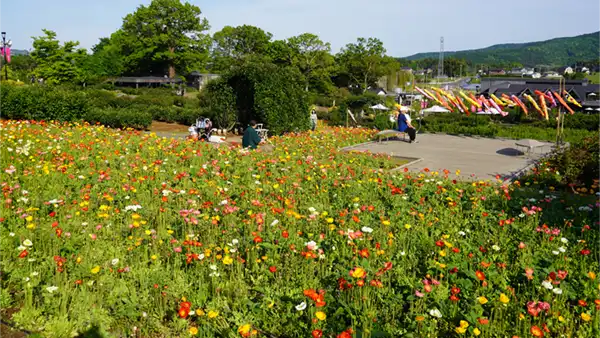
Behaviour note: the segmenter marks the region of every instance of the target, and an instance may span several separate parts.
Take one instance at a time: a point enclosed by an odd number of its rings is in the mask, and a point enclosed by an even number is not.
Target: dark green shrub
[[[557,151],[550,156],[547,161],[547,166],[562,174],[562,180],[560,183],[567,185],[582,186],[591,186],[594,182],[600,178],[600,172],[598,164],[600,159],[599,144],[597,136],[595,137],[588,137],[566,149]]]
[[[178,107],[183,107],[185,104],[186,99],[185,98],[178,96],[180,97],[175,97],[173,101],[173,104]]]
[[[80,119],[86,114],[89,106],[85,94],[81,91],[72,91],[64,89],[60,87],[22,86],[12,86],[2,85],[1,111],[3,117],[14,119],[47,120],[70,121]]]
[[[376,116],[373,123],[374,127],[378,129],[379,130],[394,129],[394,123],[390,121],[389,116],[389,114],[385,113],[380,113],[376,115]]]
[[[200,109],[198,108],[194,109],[188,108],[181,108],[178,113],[176,122],[186,125],[191,125],[195,123],[197,118],[201,117],[200,113]],[[212,116],[204,115],[204,117],[209,118],[212,120],[213,118]]]
[[[297,69],[276,65],[264,60],[255,58],[250,58],[245,60],[233,69],[224,74],[217,80],[212,81],[202,90],[200,102],[203,110],[214,112],[216,127],[229,128],[237,121],[244,125],[253,119],[262,122],[275,135],[290,131],[300,131],[309,129],[309,113],[308,102],[301,75]]]
[[[92,124],[98,123],[108,127],[117,128],[123,128],[146,129],[152,122],[152,117],[150,113],[146,112],[142,112],[130,109],[103,108],[92,108],[84,118],[84,120]]]

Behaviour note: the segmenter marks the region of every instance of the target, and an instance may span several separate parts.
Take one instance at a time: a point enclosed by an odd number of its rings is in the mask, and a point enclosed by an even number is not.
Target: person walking
[[[400,111],[398,117],[398,131],[402,132],[406,132],[409,136],[410,141],[408,142],[411,143],[416,143],[416,130],[412,124],[411,123],[411,119],[409,114],[401,109],[399,109]]]
[[[316,130],[317,125],[318,121],[318,117],[316,112],[314,108],[313,108],[311,112],[310,118],[311,124],[311,130],[314,131]]]
[[[258,145],[261,143],[261,139],[256,130],[255,131],[256,124],[257,124],[255,120],[251,120],[249,125],[248,127],[243,134],[242,143],[243,148],[257,149]]]

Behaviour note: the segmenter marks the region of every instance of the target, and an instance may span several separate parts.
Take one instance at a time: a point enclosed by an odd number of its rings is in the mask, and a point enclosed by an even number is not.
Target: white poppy
[[[549,290],[552,290],[554,288],[551,282],[547,281],[543,281],[542,284],[542,286]]]
[[[438,318],[442,318],[442,313],[437,309],[433,309],[429,311],[429,314],[434,317]]]
[[[299,304],[295,306],[295,307],[297,311],[301,311],[305,310],[307,306],[306,302],[303,302]]]
[[[373,229],[369,227],[364,226],[364,227],[361,228],[361,231],[365,233],[372,233],[373,231]]]

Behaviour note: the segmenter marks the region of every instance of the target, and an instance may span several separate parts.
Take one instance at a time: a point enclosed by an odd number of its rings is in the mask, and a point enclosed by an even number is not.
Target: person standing
[[[316,130],[317,125],[318,121],[318,117],[316,112],[314,108],[313,108],[311,112],[310,118],[311,124],[311,130],[314,131]]]
[[[249,125],[248,127],[243,134],[242,143],[243,148],[257,149],[258,145],[261,143],[261,139],[257,132],[254,128],[256,127],[256,121],[252,120]]]
[[[411,119],[407,112],[400,109],[400,112],[398,116],[398,131],[402,132],[406,132],[409,136],[410,141],[408,142],[411,143],[416,143],[416,130],[411,123]]]

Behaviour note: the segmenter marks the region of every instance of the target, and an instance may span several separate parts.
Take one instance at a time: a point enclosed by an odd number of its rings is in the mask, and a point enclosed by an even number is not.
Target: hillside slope
[[[459,58],[463,58],[474,64],[494,64],[518,62],[526,66],[546,65],[557,66],[571,65],[578,61],[584,61],[598,59],[599,55],[600,41],[600,32],[596,32],[577,36],[557,38],[549,40],[536,42],[512,44],[500,44],[480,49],[451,52],[445,52],[445,56],[451,56]],[[416,60],[428,58],[438,58],[438,52],[420,53],[403,58],[409,60]]]

